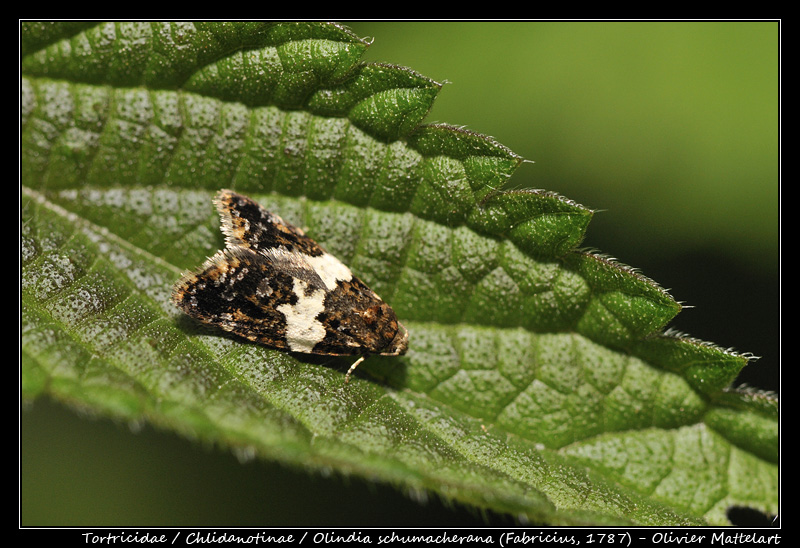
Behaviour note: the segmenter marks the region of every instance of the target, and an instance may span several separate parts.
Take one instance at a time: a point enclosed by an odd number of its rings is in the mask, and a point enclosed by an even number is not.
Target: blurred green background
[[[670,325],[697,338],[760,356],[740,377],[740,382],[775,391],[779,388],[780,315],[779,276],[780,24],[773,22],[347,22],[357,34],[375,38],[364,60],[404,65],[445,84],[428,121],[458,125],[491,136],[528,160],[511,180],[511,187],[547,188],[599,211],[590,225],[584,244],[641,270],[688,307]],[[435,499],[420,505],[386,486],[314,476],[269,463],[241,463],[232,455],[144,427],[133,434],[127,426],[87,419],[43,399],[22,410],[20,442],[20,519],[22,525],[309,525],[400,526],[509,525],[511,520],[450,507]]]

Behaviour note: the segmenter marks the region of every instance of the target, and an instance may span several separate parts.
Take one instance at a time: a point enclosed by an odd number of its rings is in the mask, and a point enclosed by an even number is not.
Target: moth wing
[[[255,342],[282,349],[288,349],[286,338],[286,321],[280,307],[289,305],[297,299],[294,293],[294,278],[302,269],[287,272],[284,265],[277,264],[264,256],[242,247],[232,247],[218,252],[210,258],[196,271],[185,274],[177,283],[173,292],[173,302],[188,315],[203,322],[211,324]],[[317,276],[315,283],[321,287],[322,283]],[[314,279],[306,270],[308,280]]]
[[[321,256],[326,252],[313,240],[305,235],[302,230],[287,223],[279,216],[268,211],[252,199],[229,190],[223,189],[218,192],[214,200],[222,222],[222,231],[226,238],[227,247],[243,247],[262,253],[272,249],[282,249],[289,252],[297,252],[310,256]]]
[[[346,281],[338,281],[331,290],[318,272],[302,255],[275,250],[262,254],[242,247],[233,247],[218,252],[206,261],[199,270],[185,274],[176,285],[172,295],[174,303],[189,316],[255,342],[279,349],[312,354],[351,355],[370,353],[402,354],[390,348],[402,329],[392,309],[359,279],[352,277]]]
[[[359,341],[349,336],[346,326],[351,320],[344,318],[345,331],[327,324],[322,320],[331,291],[314,266],[309,263],[304,255],[273,248],[261,254],[237,245],[218,252],[210,258],[196,271],[187,273],[178,281],[173,292],[173,302],[189,316],[255,342],[280,349],[306,353],[323,353],[347,355],[363,353],[364,349]],[[326,340],[326,350],[314,346]]]

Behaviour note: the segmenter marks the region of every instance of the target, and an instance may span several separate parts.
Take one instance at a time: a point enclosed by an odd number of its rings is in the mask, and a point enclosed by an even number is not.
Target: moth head
[[[406,353],[408,346],[409,333],[403,324],[398,321],[397,324],[398,329],[394,338],[392,341],[380,354],[381,355],[393,356],[402,355]]]

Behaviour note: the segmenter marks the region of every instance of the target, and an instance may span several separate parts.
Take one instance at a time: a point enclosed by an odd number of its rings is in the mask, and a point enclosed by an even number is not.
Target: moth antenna
[[[349,383],[349,382],[351,375],[356,368],[361,363],[365,360],[365,356],[362,355],[362,356],[357,359],[351,366],[347,372],[345,378],[345,384]]]

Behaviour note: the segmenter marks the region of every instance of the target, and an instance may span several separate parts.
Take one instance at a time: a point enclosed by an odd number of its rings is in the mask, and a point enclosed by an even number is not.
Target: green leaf
[[[777,400],[772,396],[728,388],[749,358],[663,329],[681,307],[653,281],[606,257],[578,249],[593,211],[548,191],[502,190],[523,159],[490,138],[443,124],[421,125],[441,85],[402,67],[358,63],[367,43],[337,24],[249,23],[22,23],[21,100],[21,392],[27,400],[45,395],[103,416],[152,424],[194,439],[315,471],[357,476],[532,521],[549,524],[725,524],[730,506],[746,506],[776,514],[778,486]],[[349,386],[343,384],[348,359],[283,354],[208,330],[185,317],[170,303],[170,289],[182,271],[195,267],[224,244],[210,198],[222,186],[238,189],[308,232],[389,302],[412,334],[406,357],[369,357]]]

